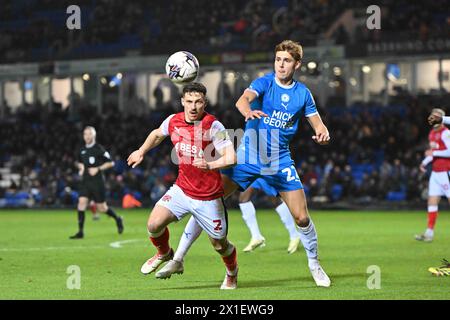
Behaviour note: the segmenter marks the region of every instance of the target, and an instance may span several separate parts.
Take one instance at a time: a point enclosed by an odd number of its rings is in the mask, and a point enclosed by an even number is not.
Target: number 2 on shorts
[[[217,231],[221,231],[222,229],[222,221],[219,219],[215,220],[213,220],[213,223],[215,223],[215,227],[214,230]]]

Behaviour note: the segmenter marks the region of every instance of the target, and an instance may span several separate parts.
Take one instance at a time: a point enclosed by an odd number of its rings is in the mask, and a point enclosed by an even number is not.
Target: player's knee
[[[85,211],[87,208],[87,202],[85,201],[80,200],[78,203],[77,208],[80,211]]]
[[[309,216],[305,216],[303,217],[295,217],[295,221],[298,226],[304,228],[308,226],[310,222],[310,220]]]
[[[108,210],[108,209],[107,205],[101,204],[96,206],[98,207],[97,208],[99,212],[104,213]]]
[[[159,233],[162,229],[162,228],[161,224],[155,221],[149,221],[147,224],[147,228],[149,233],[151,234],[155,234]]]
[[[218,242],[216,240],[214,243],[213,241],[213,246],[216,251],[217,251],[220,255],[223,250],[224,252],[224,246]]]
[[[279,197],[271,197],[272,204],[276,207],[277,207],[283,203],[282,199]]]
[[[250,200],[246,197],[241,195],[239,197],[239,204],[245,203],[249,201]]]
[[[251,200],[251,193],[248,192],[244,192],[239,195],[239,202],[240,204],[248,202]]]
[[[228,241],[224,241],[215,239],[212,239],[211,241],[214,248],[217,252],[221,255],[225,253],[227,249],[229,244]]]

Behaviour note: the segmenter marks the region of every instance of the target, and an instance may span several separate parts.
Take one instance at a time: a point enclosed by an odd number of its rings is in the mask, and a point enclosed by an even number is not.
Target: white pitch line
[[[59,250],[78,249],[95,249],[108,248],[105,246],[72,246],[68,247],[52,247],[32,248],[0,248],[0,252],[19,251],[42,251]]]
[[[113,248],[122,248],[122,244],[129,243],[138,242],[143,240],[141,239],[128,239],[130,240],[126,240],[114,242],[110,243],[109,246]]]
[[[41,251],[64,250],[73,250],[96,249],[102,249],[113,248],[118,249],[122,248],[122,244],[129,243],[131,243],[141,241],[141,239],[132,239],[128,240],[124,240],[122,241],[113,242],[108,245],[98,246],[75,246],[55,247],[51,247],[29,248],[0,248],[0,252],[12,252]]]

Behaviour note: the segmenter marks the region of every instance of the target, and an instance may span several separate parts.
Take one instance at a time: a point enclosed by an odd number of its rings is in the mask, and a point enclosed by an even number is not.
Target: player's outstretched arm
[[[148,151],[157,146],[165,139],[166,135],[163,134],[161,128],[157,128],[150,133],[141,147],[130,154],[127,160],[127,164],[133,168],[140,164],[143,160],[144,156]]]
[[[236,153],[232,144],[231,144],[217,151],[221,156],[220,158],[214,161],[208,162],[203,158],[198,158],[194,159],[193,164],[196,167],[203,170],[214,170],[223,169],[235,165],[237,161]]]
[[[236,103],[236,107],[245,118],[245,121],[252,120],[256,118],[260,119],[262,117],[267,117],[267,114],[260,110],[251,110],[251,108],[250,103],[254,100],[256,99],[257,95],[254,91],[246,89]]]
[[[114,161],[109,161],[102,164],[102,165],[98,167],[100,171],[104,171],[109,169],[113,167],[114,167]]]
[[[327,128],[322,121],[322,120],[319,114],[315,114],[315,115],[308,117],[307,118],[311,126],[315,132],[315,135],[311,137],[315,142],[321,145],[324,145],[328,144],[330,140],[330,136]]]
[[[94,167],[88,168],[88,171],[91,176],[95,176],[100,171],[104,171],[109,169],[113,167],[114,165],[114,161],[108,161],[97,167]]]

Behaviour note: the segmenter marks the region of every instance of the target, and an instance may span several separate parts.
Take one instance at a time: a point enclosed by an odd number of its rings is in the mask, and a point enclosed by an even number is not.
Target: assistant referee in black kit
[[[104,147],[96,143],[96,131],[94,127],[88,126],[83,130],[83,137],[85,144],[79,151],[77,166],[79,170],[79,174],[82,178],[79,189],[78,210],[78,223],[79,229],[78,233],[70,237],[70,239],[82,239],[84,236],[84,231],[85,211],[89,203],[90,199],[94,200],[99,211],[106,214],[114,219],[120,235],[124,229],[122,217],[120,217],[107,205],[105,193],[106,193],[103,171],[107,170],[113,167],[114,163],[111,159],[110,154],[106,151]]]

